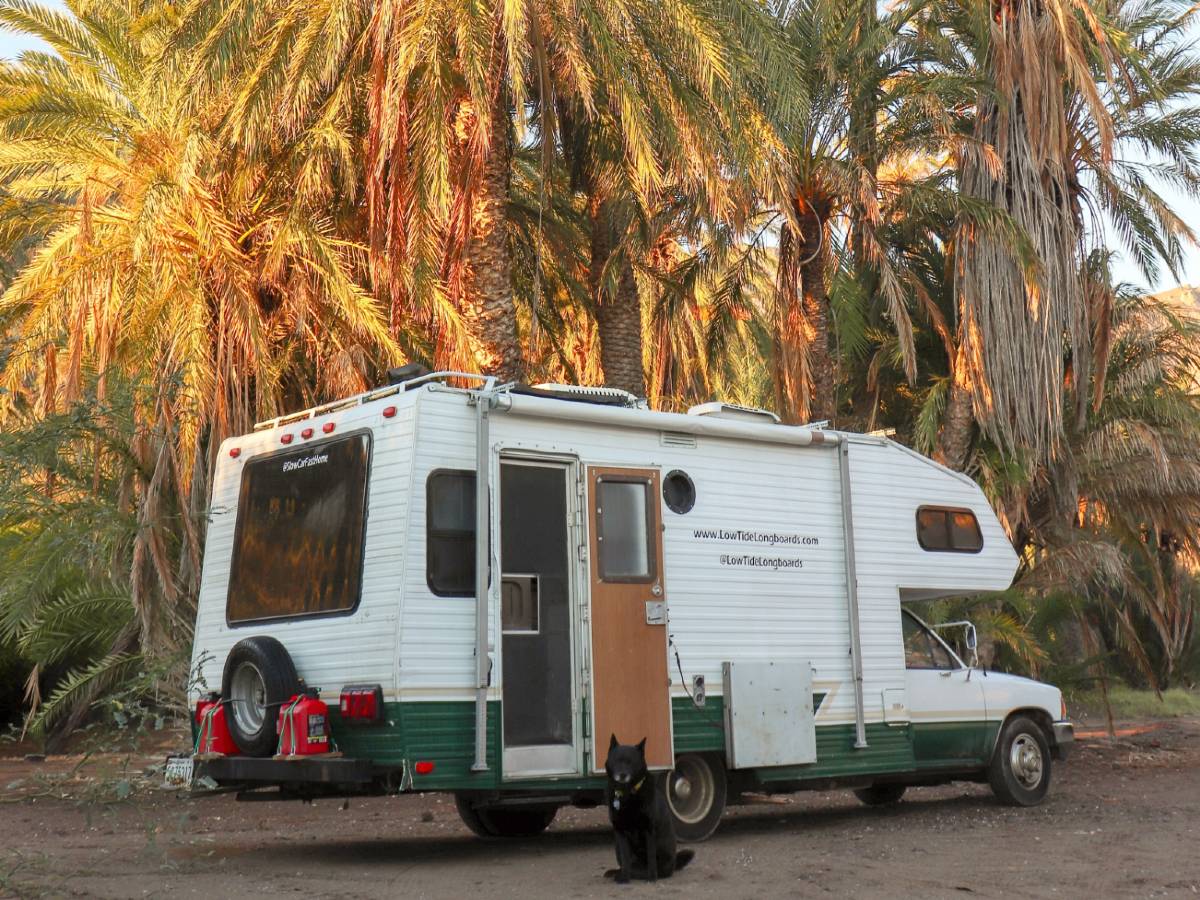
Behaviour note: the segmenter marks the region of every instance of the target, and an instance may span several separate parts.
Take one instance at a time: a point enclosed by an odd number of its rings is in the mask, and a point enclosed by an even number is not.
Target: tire
[[[1047,794],[1051,778],[1051,755],[1048,741],[1041,727],[1025,716],[1018,716],[1009,720],[1002,729],[988,772],[989,781],[996,796],[1006,804],[1025,807],[1041,804]]]
[[[558,806],[508,807],[477,805],[466,795],[455,794],[456,808],[464,824],[476,835],[485,839],[522,838],[533,837],[543,832],[556,817]]]
[[[300,692],[300,684],[292,659],[280,642],[268,636],[254,636],[238,642],[231,650],[225,664],[222,680],[222,697],[229,704],[227,720],[232,738],[244,755],[255,757],[268,757],[276,752],[278,737],[276,725],[279,707]]]
[[[676,758],[675,769],[667,775],[666,788],[668,804],[674,823],[677,838],[684,842],[702,842],[714,833],[725,810],[727,799],[727,784],[724,766],[718,757],[695,754],[685,754]]]
[[[895,804],[901,799],[906,791],[906,786],[902,784],[877,784],[867,788],[855,790],[854,795],[865,805],[874,807]]]

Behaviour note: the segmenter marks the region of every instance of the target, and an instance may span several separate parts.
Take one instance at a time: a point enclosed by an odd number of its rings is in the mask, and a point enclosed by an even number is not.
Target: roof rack
[[[283,425],[354,407],[369,402],[406,391],[421,384],[432,382],[444,382],[451,379],[460,379],[483,382],[483,389],[492,389],[496,383],[495,376],[455,371],[439,371],[424,374],[398,383],[375,389],[347,398],[337,400],[301,411],[283,415],[256,423],[254,427],[255,431],[267,430]]]

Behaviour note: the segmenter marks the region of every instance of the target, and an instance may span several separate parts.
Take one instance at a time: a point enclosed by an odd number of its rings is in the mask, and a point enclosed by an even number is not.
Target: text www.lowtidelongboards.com
[[[819,545],[819,539],[814,536],[773,532],[766,532],[738,529],[695,529],[693,533],[694,538],[700,540],[713,540],[765,544],[772,546],[782,545],[801,546],[815,546]]]

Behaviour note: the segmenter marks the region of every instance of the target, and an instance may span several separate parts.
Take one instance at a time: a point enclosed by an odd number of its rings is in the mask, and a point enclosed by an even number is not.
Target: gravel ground
[[[166,792],[139,789],[137,779],[125,779],[115,758],[0,759],[0,896],[173,897],[516,897],[524,900],[602,896],[755,897],[1200,897],[1200,720],[1175,720],[1129,727],[1117,741],[1086,739],[1067,763],[1056,767],[1049,800],[1041,807],[1024,811],[997,805],[986,786],[966,784],[912,790],[893,809],[866,809],[847,792],[807,793],[731,809],[714,838],[698,846],[696,860],[674,878],[651,885],[615,886],[601,875],[614,861],[604,810],[563,810],[546,834],[528,842],[479,842],[459,823],[450,797],[427,795],[313,803],[238,803],[228,796],[186,801]]]

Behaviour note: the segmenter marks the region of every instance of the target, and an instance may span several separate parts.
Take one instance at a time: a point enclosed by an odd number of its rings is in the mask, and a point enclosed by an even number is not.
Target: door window
[[[953,659],[943,645],[927,628],[908,612],[902,611],[905,658],[906,669],[933,669],[948,670],[957,668]]]
[[[650,484],[642,480],[601,478],[598,482],[596,498],[598,527],[599,575],[604,582],[648,582],[654,580],[656,556],[652,545],[650,495]]]

